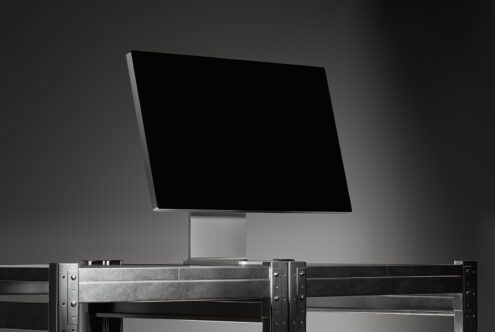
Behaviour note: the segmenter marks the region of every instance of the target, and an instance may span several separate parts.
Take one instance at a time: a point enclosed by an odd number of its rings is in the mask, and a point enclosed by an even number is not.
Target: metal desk
[[[449,316],[454,318],[454,332],[477,332],[477,266],[475,261],[458,261],[451,265],[335,265],[311,264],[290,260],[273,260],[262,262],[249,262],[245,265],[215,265],[211,266],[177,265],[91,265],[85,263],[60,263],[32,266],[0,266],[0,294],[23,299],[22,295],[48,295],[49,301],[44,303],[22,302],[0,302],[0,328],[47,330],[51,332],[117,332],[123,329],[122,318],[155,318],[261,322],[263,332],[304,332],[306,328],[306,313],[311,310],[324,311],[346,311]]]

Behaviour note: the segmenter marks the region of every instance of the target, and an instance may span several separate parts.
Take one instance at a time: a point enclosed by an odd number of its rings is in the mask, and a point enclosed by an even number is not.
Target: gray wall
[[[348,214],[290,215],[250,214],[248,224],[248,257],[253,259],[290,257],[311,262],[358,263],[450,263],[455,259],[480,259],[481,331],[495,329],[495,320],[489,317],[490,296],[495,296],[492,258],[495,210],[493,103],[490,88],[494,88],[493,4],[450,3],[448,9],[419,1],[413,5],[360,1],[54,1],[3,0],[0,4],[0,154],[0,260],[1,264],[53,262],[116,257],[130,263],[180,262],[185,258],[186,214],[164,214],[151,211],[124,54],[131,49],[326,66],[354,211]],[[452,331],[451,319],[317,313],[309,315],[308,331],[322,331],[335,327],[340,331]],[[259,325],[147,321],[126,321],[128,331],[188,330],[259,330]]]

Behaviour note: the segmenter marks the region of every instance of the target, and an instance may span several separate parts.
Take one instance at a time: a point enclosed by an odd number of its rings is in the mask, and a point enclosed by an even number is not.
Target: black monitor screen
[[[181,55],[132,51],[127,56],[140,132],[144,150],[154,209],[202,211],[300,212],[351,211],[351,206],[324,67],[318,67]]]

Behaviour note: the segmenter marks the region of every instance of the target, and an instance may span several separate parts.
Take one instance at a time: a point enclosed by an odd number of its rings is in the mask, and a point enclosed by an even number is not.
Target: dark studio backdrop
[[[81,1],[3,0],[0,4],[0,264],[72,262],[84,259],[118,258],[130,263],[178,263],[186,257],[186,214],[152,213],[124,53],[131,49],[322,66],[326,67],[354,212],[346,214],[249,214],[248,219],[248,259],[289,257],[310,262],[359,263],[450,263],[455,259],[479,259],[480,331],[495,330],[495,319],[490,311],[495,292],[493,256],[495,229],[495,170],[494,33],[495,5],[490,1],[413,2],[353,1]],[[310,313],[307,331],[337,330],[342,331],[452,331],[452,319],[432,317],[408,317],[355,314]],[[130,331],[180,330],[184,331],[219,330],[259,331],[257,324],[128,321],[125,327]]]

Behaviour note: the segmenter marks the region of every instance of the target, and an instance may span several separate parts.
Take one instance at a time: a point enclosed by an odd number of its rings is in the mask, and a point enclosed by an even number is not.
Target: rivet
[[[76,275],[71,275],[71,280],[76,280],[77,276],[76,278]]]
[[[300,322],[301,325],[304,325],[304,321],[302,319]]]
[[[279,274],[278,272],[274,272],[273,274],[276,278],[277,276],[278,278]]]
[[[77,305],[75,301],[72,301],[71,303],[71,307],[76,307],[76,305]]]
[[[304,295],[300,295],[300,299],[302,300],[306,298],[305,297]]]
[[[279,296],[275,296],[274,299],[276,301],[278,301],[279,300]]]
[[[304,276],[305,272],[304,274],[304,271],[300,271],[299,274],[300,276]]]

